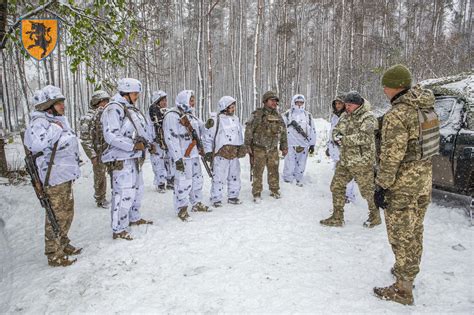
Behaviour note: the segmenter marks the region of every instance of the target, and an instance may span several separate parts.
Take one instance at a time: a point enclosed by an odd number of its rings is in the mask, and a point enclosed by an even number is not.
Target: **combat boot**
[[[69,256],[77,255],[81,254],[82,250],[82,248],[77,248],[73,246],[70,244],[68,244],[63,250],[64,253]]]
[[[281,197],[281,195],[279,191],[272,191],[270,194],[270,196],[276,199],[280,199]]]
[[[200,202],[199,202],[193,206],[191,210],[191,211],[196,212],[212,212],[212,210],[207,206]]]
[[[67,257],[69,256],[63,255],[58,255],[60,256],[53,255],[52,256],[48,256],[48,265],[54,267],[64,267],[69,266],[76,262],[77,260],[78,259],[74,259],[72,260]]]
[[[174,188],[174,178],[170,179],[167,179],[166,189],[171,190],[175,189]]]
[[[373,210],[369,212],[369,214],[368,218],[363,224],[363,226],[368,228],[372,228],[376,226],[381,224],[381,219],[379,210],[377,209],[378,210]]]
[[[344,224],[343,212],[342,211],[334,210],[332,214],[329,218],[321,220],[320,223],[322,225],[334,227],[342,227]]]
[[[238,198],[228,198],[228,203],[231,204],[237,205],[242,204],[242,201]]]
[[[218,208],[218,207],[222,207],[223,205],[222,201],[217,201],[213,203],[213,207]]]
[[[186,222],[191,221],[191,217],[189,215],[187,211],[187,206],[185,206],[180,208],[179,207],[178,218],[180,219],[184,222]]]
[[[98,201],[97,203],[97,207],[107,209],[110,207],[110,202],[106,200],[102,200],[104,201]]]
[[[123,231],[119,233],[113,233],[113,239],[122,239],[129,240],[129,241],[133,240],[132,236],[126,231]]]
[[[413,281],[408,281],[398,280],[390,286],[386,287],[376,287],[373,289],[376,296],[381,299],[393,301],[405,305],[414,305],[414,299],[412,291]]]
[[[159,184],[156,188],[157,192],[160,193],[164,193],[166,192],[166,188],[165,184]]]
[[[150,220],[140,219],[138,221],[132,222],[129,223],[129,226],[148,225],[146,224],[152,225],[153,223],[154,222]]]

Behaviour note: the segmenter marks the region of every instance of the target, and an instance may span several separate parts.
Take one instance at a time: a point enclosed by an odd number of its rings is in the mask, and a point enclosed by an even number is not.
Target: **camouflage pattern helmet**
[[[136,92],[141,93],[142,91],[142,85],[140,81],[136,79],[132,78],[123,78],[118,81],[118,91],[124,93],[131,93]]]
[[[167,93],[161,90],[157,91],[152,93],[151,102],[152,105],[159,102],[160,101],[164,98],[167,97]]]
[[[271,99],[274,99],[278,101],[279,101],[279,97],[277,95],[274,91],[268,91],[264,93],[262,97],[262,101],[264,104],[267,100]]]
[[[95,108],[101,101],[110,99],[110,96],[106,91],[102,90],[96,90],[92,95],[90,102],[90,107]]]
[[[66,99],[65,98],[60,89],[60,88],[50,85],[48,85],[42,89],[45,99],[45,101],[41,103],[37,103],[35,106],[36,111],[37,110],[44,111],[48,109],[56,103],[60,101],[64,101]]]
[[[36,110],[45,110],[48,108],[44,108],[44,104],[46,103],[47,99],[46,95],[43,90],[36,90],[30,100],[31,104],[33,105]]]
[[[233,97],[229,96],[224,96],[219,100],[218,104],[218,108],[219,112],[225,111],[228,107],[236,102],[236,101]]]

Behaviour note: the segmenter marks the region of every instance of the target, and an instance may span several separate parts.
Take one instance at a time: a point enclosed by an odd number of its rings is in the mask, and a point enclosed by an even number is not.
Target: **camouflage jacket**
[[[372,166],[375,162],[375,136],[374,132],[377,127],[376,119],[370,110],[370,103],[364,99],[364,103],[351,114],[344,112],[340,117],[339,121],[332,131],[332,137],[334,141],[341,138],[342,144],[340,147],[340,161],[345,167],[362,166]]]
[[[272,150],[277,149],[279,143],[280,150],[288,149],[287,132],[284,121],[281,115],[275,110],[264,107],[256,110],[252,113],[249,119],[246,123],[245,137],[244,144],[248,146],[253,146],[266,149],[267,150]]]
[[[100,156],[105,149],[106,144],[103,137],[102,126],[100,118],[103,111],[102,107],[98,109],[93,109],[89,108],[88,112],[80,118],[80,137],[82,142],[82,146],[85,152],[89,159],[92,159],[98,156],[100,161]]]
[[[416,196],[430,194],[432,179],[431,160],[418,160],[421,156],[421,149],[418,142],[420,129],[417,108],[429,107],[433,107],[435,99],[433,94],[430,90],[422,89],[418,85],[396,96],[391,102],[392,108],[384,115],[382,127],[382,134],[380,160],[379,169],[375,182],[383,188],[388,189],[392,195],[396,195],[398,199],[410,196]]]

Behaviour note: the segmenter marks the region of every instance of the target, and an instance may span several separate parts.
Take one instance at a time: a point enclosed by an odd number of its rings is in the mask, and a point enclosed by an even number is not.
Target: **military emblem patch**
[[[25,49],[29,54],[31,56],[37,60],[40,61],[49,56],[56,46],[59,38],[59,24],[57,19],[24,19],[21,23],[21,35],[22,43]]]

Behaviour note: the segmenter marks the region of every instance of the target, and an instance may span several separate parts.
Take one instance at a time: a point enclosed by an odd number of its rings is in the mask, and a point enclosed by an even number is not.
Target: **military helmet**
[[[105,91],[103,90],[98,90],[94,92],[91,97],[90,104],[91,107],[94,108],[102,101],[106,99],[110,99],[110,95]]]
[[[231,105],[235,103],[236,101],[233,97],[229,96],[224,96],[219,100],[218,104],[218,108],[219,112],[221,112],[225,110]]]
[[[43,111],[47,110],[57,102],[66,100],[64,96],[59,88],[51,85],[45,87],[40,91],[35,91],[33,98],[33,103],[36,110]]]
[[[194,91],[190,90],[184,90],[180,92],[179,92],[176,98],[175,103],[177,107],[187,113],[192,112],[193,108],[190,105],[190,100],[193,95],[194,97]]]
[[[129,93],[138,92],[138,93],[142,92],[142,86],[140,81],[136,79],[132,78],[123,78],[118,81],[118,91],[124,93]]]
[[[164,98],[167,97],[167,93],[161,90],[157,91],[152,93],[151,103],[152,105],[159,102],[160,101]]]
[[[264,104],[267,100],[272,99],[277,99],[275,100],[279,101],[279,97],[277,95],[274,91],[268,91],[264,93],[262,97],[262,101]]]

